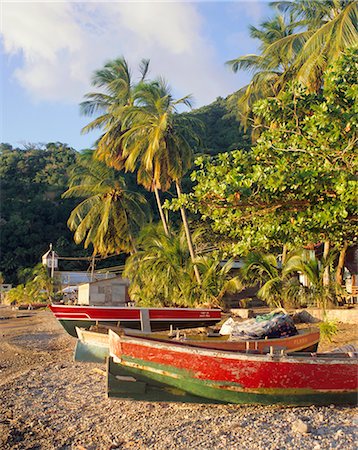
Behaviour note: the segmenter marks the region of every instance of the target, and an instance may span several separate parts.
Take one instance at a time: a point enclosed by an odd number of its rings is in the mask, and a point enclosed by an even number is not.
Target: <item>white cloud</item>
[[[217,59],[212,44],[204,39],[201,32],[205,25],[194,4],[186,2],[88,2],[84,3],[66,2],[20,2],[7,1],[2,4],[2,31],[5,52],[10,55],[20,53],[23,57],[22,66],[16,70],[15,75],[20,84],[30,93],[35,100],[58,100],[78,103],[90,88],[90,78],[93,70],[100,68],[104,62],[119,56],[124,55],[132,65],[136,65],[142,57],[150,58],[152,74],[162,74],[180,94],[193,93],[199,105],[212,100],[218,95],[225,95],[232,91],[237,81]],[[226,85],[226,92],[222,91]]]

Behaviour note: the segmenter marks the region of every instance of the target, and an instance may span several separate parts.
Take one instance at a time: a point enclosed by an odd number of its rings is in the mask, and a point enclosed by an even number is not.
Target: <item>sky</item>
[[[2,0],[0,4],[1,32],[0,46],[1,74],[0,142],[5,142],[20,148],[29,143],[63,142],[78,150],[92,147],[100,132],[82,135],[81,130],[92,118],[80,115],[79,104],[87,93],[92,91],[91,80],[92,74],[110,60],[123,56],[127,59],[135,77],[141,58],[149,58],[151,62],[149,78],[164,77],[170,85],[176,98],[189,94],[193,95],[195,108],[210,103],[220,96],[225,97],[246,84],[250,79],[250,74],[245,72],[234,73],[225,65],[226,61],[245,54],[257,52],[258,42],[250,38],[248,25],[258,25],[274,13],[265,0],[207,1],[114,1],[26,1]]]

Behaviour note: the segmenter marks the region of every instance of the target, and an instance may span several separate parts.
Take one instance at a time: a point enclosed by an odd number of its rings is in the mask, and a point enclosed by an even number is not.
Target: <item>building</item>
[[[12,285],[10,284],[0,284],[0,303],[3,303],[5,295],[10,289],[11,291]]]
[[[81,284],[78,287],[78,297],[77,302],[81,305],[110,306],[125,306],[130,301],[128,291],[129,281],[119,276],[114,277]]]

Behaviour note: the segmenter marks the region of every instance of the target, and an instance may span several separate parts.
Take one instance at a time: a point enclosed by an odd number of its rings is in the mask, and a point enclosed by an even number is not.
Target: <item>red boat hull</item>
[[[169,329],[171,325],[175,328],[189,328],[213,325],[221,320],[221,311],[218,309],[197,309],[175,308],[147,308],[125,307],[108,307],[88,306],[66,305],[50,305],[50,309],[61,324],[70,335],[77,337],[75,327],[86,328],[97,324],[111,326],[118,326],[137,329],[141,329],[141,311],[148,311],[150,325],[152,330],[162,330]]]
[[[120,337],[110,330],[109,343],[110,353],[120,365],[136,374],[180,388],[191,394],[218,401],[238,403],[265,403],[310,404],[355,403],[357,398],[357,358],[351,358],[340,355],[311,356],[307,354],[303,357],[298,354],[294,356],[262,355],[228,352],[195,348],[145,340],[137,338]]]

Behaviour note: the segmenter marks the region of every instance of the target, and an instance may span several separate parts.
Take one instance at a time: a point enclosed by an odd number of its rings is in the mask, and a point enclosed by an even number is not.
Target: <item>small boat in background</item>
[[[140,400],[161,401],[165,400],[184,401],[259,404],[317,405],[340,404],[356,404],[358,383],[358,359],[356,354],[316,354],[302,353],[286,354],[282,351],[277,353],[272,350],[266,354],[258,354],[251,352],[237,352],[198,348],[136,337],[122,336],[109,329],[109,349],[110,357],[108,362],[107,393],[109,397],[130,398]]]
[[[168,336],[163,333],[146,333],[141,331],[126,329],[124,331],[124,335],[136,337],[153,341],[164,342],[194,347],[231,351],[244,351],[251,350],[260,353],[268,353],[272,347],[275,351],[282,350],[289,352],[317,352],[320,336],[320,330],[317,328],[307,328],[299,330],[297,335],[253,340],[245,340],[237,339],[228,335],[223,335],[211,333],[205,334],[192,334],[188,332],[177,331]]]
[[[175,328],[187,328],[206,327],[214,325],[221,320],[221,309],[185,308],[146,308],[132,307],[90,306],[51,304],[50,308],[52,312],[63,327],[71,336],[77,337],[75,328],[78,327],[87,329],[94,325],[119,326],[127,328],[140,329],[144,331],[159,330],[164,330],[169,329],[171,325]]]

